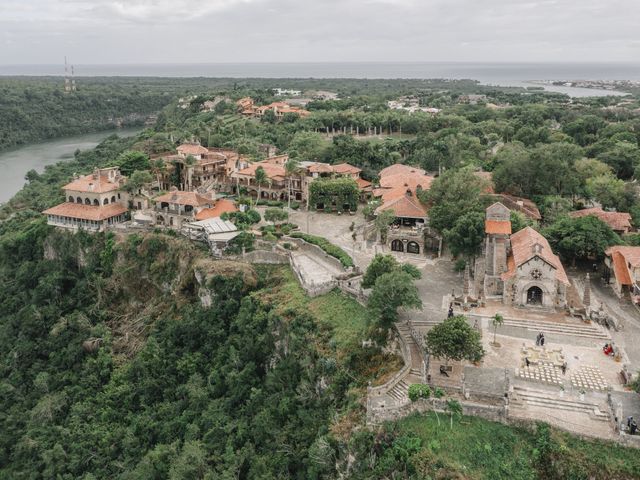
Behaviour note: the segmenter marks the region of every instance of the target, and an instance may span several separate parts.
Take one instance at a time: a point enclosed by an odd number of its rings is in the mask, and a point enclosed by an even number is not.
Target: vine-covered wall
[[[356,211],[359,197],[357,184],[352,178],[336,178],[334,179],[318,179],[313,181],[309,187],[309,204],[311,209],[317,209],[321,204],[324,211],[346,211],[344,210]]]

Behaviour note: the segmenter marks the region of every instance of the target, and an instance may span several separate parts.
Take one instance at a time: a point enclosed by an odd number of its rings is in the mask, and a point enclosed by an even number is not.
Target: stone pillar
[[[590,311],[591,291],[590,279],[590,275],[588,272],[586,275],[584,292],[583,299],[583,304],[586,310],[587,315],[589,315]]]
[[[463,282],[463,300],[465,304],[470,294],[470,272],[469,263],[467,262],[465,266]]]

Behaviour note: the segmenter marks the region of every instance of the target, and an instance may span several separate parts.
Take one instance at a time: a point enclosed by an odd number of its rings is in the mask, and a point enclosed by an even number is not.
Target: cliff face
[[[95,310],[107,314],[104,320],[111,330],[113,352],[118,356],[129,358],[141,348],[155,320],[161,316],[171,315],[175,310],[199,298],[203,307],[215,307],[216,291],[211,286],[212,279],[219,277],[229,278],[240,277],[246,289],[256,287],[257,277],[254,268],[244,263],[211,259],[205,251],[183,238],[163,234],[103,235],[92,236],[81,233],[74,235],[64,232],[53,231],[43,241],[43,255],[46,260],[61,262],[90,277],[88,294],[93,296]]]

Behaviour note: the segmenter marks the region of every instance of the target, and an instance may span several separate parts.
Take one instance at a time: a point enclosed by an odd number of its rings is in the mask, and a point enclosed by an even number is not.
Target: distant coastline
[[[77,77],[157,77],[266,78],[282,79],[291,78],[312,78],[321,79],[344,78],[369,79],[474,79],[485,85],[528,87],[535,85],[544,86],[546,90],[569,94],[573,96],[621,95],[615,91],[593,87],[587,88],[553,84],[556,82],[565,82],[569,79],[580,79],[584,81],[616,80],[621,81],[640,81],[640,64],[622,63],[554,63],[408,62],[350,62],[319,63],[226,63],[172,64],[74,65]],[[64,65],[0,65],[0,76],[63,76]]]

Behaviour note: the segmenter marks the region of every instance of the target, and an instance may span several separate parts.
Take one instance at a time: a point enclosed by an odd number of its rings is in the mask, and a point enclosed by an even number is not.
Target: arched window
[[[76,202],[80,204],[82,204],[83,203],[81,197],[77,197]]]
[[[115,203],[116,202],[116,198],[115,195],[111,197],[111,203]]]
[[[70,203],[74,203],[74,197],[70,196],[68,200]]]
[[[93,201],[93,205],[97,206],[101,205],[100,204],[98,199],[94,199]]]
[[[402,241],[395,239],[397,240],[393,240],[391,244],[391,250],[394,251],[400,252],[404,252],[404,246]]]
[[[85,202],[83,202],[87,205],[91,205],[91,200],[89,198],[85,198]]]
[[[108,198],[105,198],[103,201],[103,205],[108,205],[109,201]]]
[[[415,254],[419,254],[420,252],[420,247],[418,243],[413,241],[409,241],[407,245],[407,252],[410,253]]]

